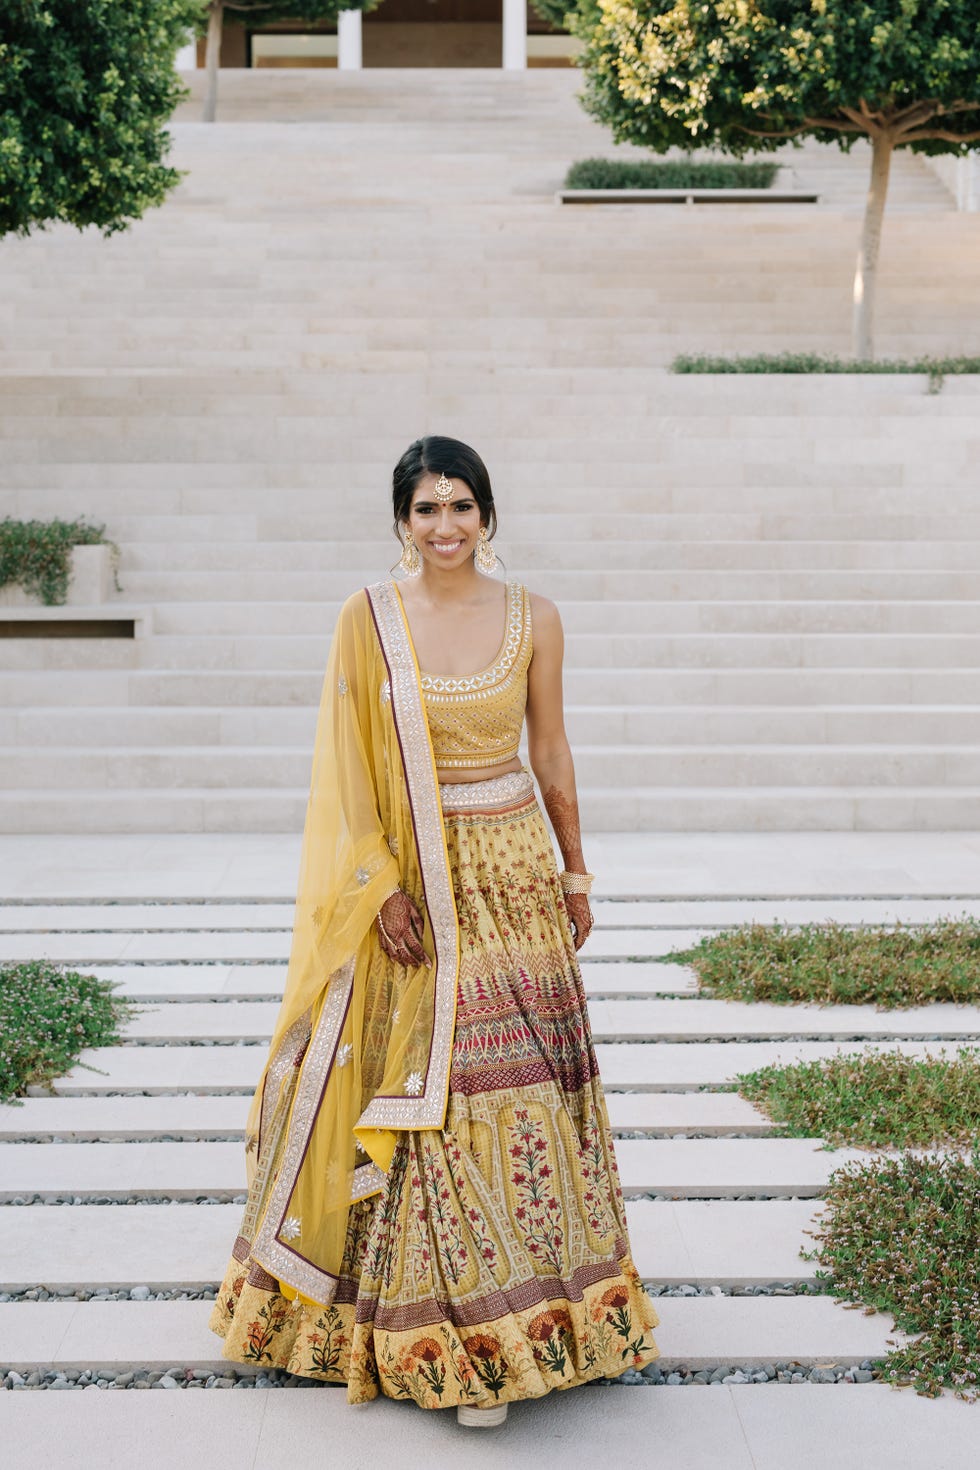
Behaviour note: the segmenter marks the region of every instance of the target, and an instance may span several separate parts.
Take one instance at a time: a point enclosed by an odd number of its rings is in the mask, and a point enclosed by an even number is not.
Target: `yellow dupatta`
[[[459,962],[457,921],[435,766],[418,669],[400,596],[390,581],[351,596],[341,610],[331,646],[318,717],[310,795],[306,814],[291,951],[283,999],[266,1063],[249,1112],[246,1149],[250,1191],[240,1234],[253,1259],[279,1281],[283,1294],[326,1306],[333,1298],[343,1254],[350,1203],[382,1189],[399,1130],[443,1127],[448,1096]],[[425,919],[424,946],[433,964],[407,969],[388,960],[378,942],[373,920],[385,899],[399,886],[416,900]]]

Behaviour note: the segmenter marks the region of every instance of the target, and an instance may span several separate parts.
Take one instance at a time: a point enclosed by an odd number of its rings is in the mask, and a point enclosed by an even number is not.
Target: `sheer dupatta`
[[[419,675],[400,595],[387,581],[355,594],[343,605],[332,642],[321,700],[302,850],[292,944],[283,1000],[268,1056],[249,1114],[246,1149],[250,1189],[238,1245],[279,1282],[283,1294],[326,1306],[332,1300],[343,1255],[350,1203],[382,1188],[399,1130],[443,1127],[447,1102],[459,963],[457,918],[436,774]],[[433,964],[408,968],[388,961],[378,942],[373,920],[384,901],[398,886],[415,898],[425,919],[424,947]]]

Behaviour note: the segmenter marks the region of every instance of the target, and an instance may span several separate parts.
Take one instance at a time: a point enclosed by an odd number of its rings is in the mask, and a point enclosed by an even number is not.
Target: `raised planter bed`
[[[44,609],[45,612],[58,614],[66,607],[93,606],[107,601],[112,580],[111,549],[107,543],[72,546],[70,554],[71,570],[66,603],[58,607]],[[0,586],[0,610],[10,608],[30,608],[36,611],[44,608],[38,599],[29,595],[18,583]]]
[[[816,192],[770,188],[757,189],[669,188],[640,189],[636,188],[610,188],[606,189],[559,189],[556,194],[556,202],[560,204],[727,204],[754,203],[779,204],[816,204],[820,196]]]

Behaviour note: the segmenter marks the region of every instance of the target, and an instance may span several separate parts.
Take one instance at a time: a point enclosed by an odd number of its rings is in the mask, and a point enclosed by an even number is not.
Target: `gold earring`
[[[421,569],[421,558],[410,529],[406,529],[404,547],[398,566],[407,576],[417,576]]]
[[[495,551],[487,536],[486,527],[481,526],[479,531],[478,542],[474,557],[476,566],[482,573],[489,575],[493,573],[497,567],[498,559]]]

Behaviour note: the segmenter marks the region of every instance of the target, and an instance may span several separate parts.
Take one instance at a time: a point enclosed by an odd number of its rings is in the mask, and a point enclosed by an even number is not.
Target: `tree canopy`
[[[850,150],[860,137],[871,141],[872,176],[856,286],[856,347],[863,356],[871,352],[871,296],[891,155],[898,146],[929,153],[966,153],[980,137],[980,7],[975,0],[703,0],[584,0],[570,18],[571,29],[584,41],[585,108],[611,128],[615,138],[655,149],[710,147],[736,155],[775,148],[806,135]]]
[[[171,141],[163,125],[185,92],[174,69],[175,56],[200,12],[200,0],[6,0],[0,12],[0,234],[25,234],[56,220],[81,228],[94,224],[107,234],[124,228],[148,208],[160,204],[182,175],[163,163]]]

